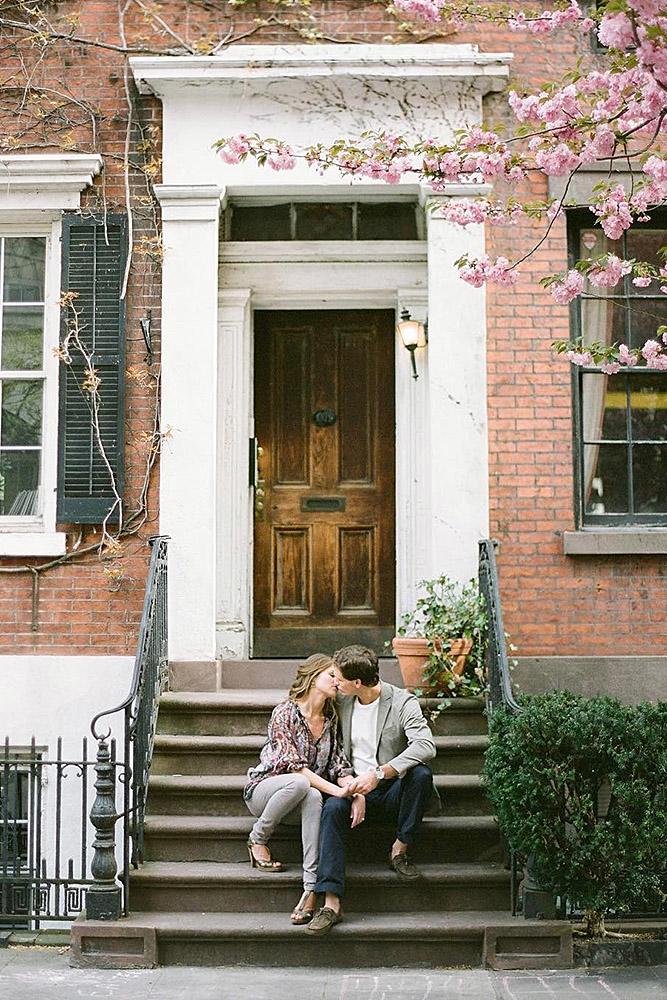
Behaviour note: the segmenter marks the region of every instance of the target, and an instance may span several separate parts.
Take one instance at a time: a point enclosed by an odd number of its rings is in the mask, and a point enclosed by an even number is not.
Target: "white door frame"
[[[414,317],[425,319],[427,307],[427,276],[426,243],[412,242],[369,247],[362,244],[222,244],[219,298],[218,530],[217,535],[218,568],[216,629],[218,657],[236,659],[250,656],[252,639],[253,492],[249,484],[248,469],[249,438],[254,435],[253,406],[253,309],[409,309]],[[412,380],[409,355],[398,341],[395,350],[396,437],[396,604],[398,616],[413,602],[416,581],[425,576],[430,495],[428,448],[429,390],[426,351],[419,351],[418,362],[423,377]]]

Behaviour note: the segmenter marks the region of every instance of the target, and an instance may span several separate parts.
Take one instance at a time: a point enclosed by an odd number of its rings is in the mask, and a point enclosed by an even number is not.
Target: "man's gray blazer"
[[[431,731],[423,715],[417,698],[409,692],[383,681],[379,700],[376,735],[377,741],[377,759],[379,765],[390,764],[401,777],[416,764],[425,764],[436,756],[436,749]],[[341,723],[344,748],[347,757],[351,762],[351,726],[355,698],[338,695],[336,701]]]

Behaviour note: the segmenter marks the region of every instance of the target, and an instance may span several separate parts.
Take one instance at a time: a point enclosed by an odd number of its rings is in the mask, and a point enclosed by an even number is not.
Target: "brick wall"
[[[567,558],[562,553],[562,532],[573,527],[570,378],[566,364],[551,361],[549,343],[568,332],[568,313],[534,282],[539,275],[562,268],[565,257],[565,227],[559,223],[543,246],[521,266],[522,278],[514,288],[488,291],[488,351],[491,532],[501,543],[499,560],[506,622],[522,654],[653,654],[667,651],[661,618],[667,595],[665,559],[641,557]],[[37,152],[61,148],[101,152],[105,159],[104,177],[86,199],[87,207],[125,205],[123,162],[127,119],[122,56],[112,49],[61,42],[42,55],[22,32],[5,29],[0,38],[0,122],[6,150]],[[0,652],[43,653],[129,653],[135,645],[147,565],[146,537],[156,532],[156,470],[152,478],[147,522],[137,536],[124,542],[120,553],[74,561],[41,574],[38,594],[33,602],[33,573],[0,574]],[[138,319],[150,308],[159,359],[159,254],[154,253],[155,226],[144,166],[159,180],[160,103],[132,93],[136,120],[130,142],[130,181],[135,231],[135,256],[128,298],[128,365],[136,374],[128,383],[126,505],[131,509],[142,489],[154,396],[145,378],[159,369],[147,365]],[[300,41],[287,23],[289,12],[270,4],[253,4],[226,16],[224,3],[161,2],[158,13],[177,35],[190,41],[220,39],[231,29],[246,42]],[[513,85],[534,86],[557,75],[586,51],[585,42],[564,34],[546,39],[514,34],[492,25],[445,34],[445,42],[475,42],[485,51],[513,51]],[[325,40],[378,42],[401,37],[381,4],[359,0],[331,0],[311,5]],[[111,46],[121,44],[116,0],[71,0],[50,6],[55,27]],[[519,259],[538,241],[542,229],[534,223],[492,228],[488,235],[491,252]],[[126,44],[136,49],[167,51],[176,42],[134,7],[126,20]],[[66,93],[74,100],[65,113],[47,109],[33,95],[23,100],[23,65],[32,75],[32,84],[53,100]],[[504,94],[487,98],[487,123],[508,121]],[[529,179],[531,197],[545,196],[544,179],[537,175]],[[2,566],[24,566],[26,560],[2,560]],[[82,544],[90,540],[93,529],[84,529]],[[259,28],[258,15],[270,22]]]

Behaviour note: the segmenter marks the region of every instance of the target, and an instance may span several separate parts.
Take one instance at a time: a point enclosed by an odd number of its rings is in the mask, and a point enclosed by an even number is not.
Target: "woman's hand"
[[[344,786],[336,786],[336,790],[332,793],[335,797],[342,798],[346,798],[350,797],[353,793],[351,792],[349,784],[345,784]]]
[[[358,793],[353,795],[351,810],[351,828],[354,828],[362,823],[365,819],[366,805],[366,799],[364,795]]]

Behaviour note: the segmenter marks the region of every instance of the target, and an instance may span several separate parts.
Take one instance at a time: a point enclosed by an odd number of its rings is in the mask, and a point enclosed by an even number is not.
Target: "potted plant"
[[[474,579],[467,584],[457,583],[444,576],[420,582],[421,594],[413,611],[403,615],[397,634],[392,641],[393,650],[398,659],[405,687],[452,696],[481,694],[485,690],[484,663],[488,619],[484,600]]]

